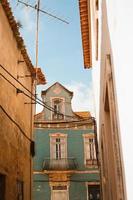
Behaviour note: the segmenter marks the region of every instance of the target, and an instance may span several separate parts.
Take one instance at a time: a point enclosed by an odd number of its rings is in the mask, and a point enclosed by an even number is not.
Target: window
[[[17,200],[23,200],[23,181],[17,180]]]
[[[56,159],[61,159],[61,138],[56,138]]]
[[[5,200],[5,184],[6,176],[2,174],[0,174],[0,200]]]
[[[95,0],[96,11],[97,10],[99,10],[99,0]]]
[[[98,185],[88,185],[88,200],[100,200],[100,186]]]
[[[60,120],[64,119],[64,115],[63,114],[59,114],[63,112],[63,99],[55,98],[54,100],[53,98],[52,106],[53,104],[54,112],[52,116],[52,119],[56,120]]]
[[[85,164],[86,166],[97,165],[96,149],[95,142],[94,134],[85,134],[84,137],[84,150]]]
[[[67,135],[65,134],[52,134],[50,138],[50,153],[51,159],[55,159],[57,160],[65,158],[67,158]]]

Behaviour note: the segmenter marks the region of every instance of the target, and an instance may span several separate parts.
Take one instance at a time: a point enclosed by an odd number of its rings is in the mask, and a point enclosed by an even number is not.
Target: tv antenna
[[[36,76],[35,81],[35,96],[37,95],[36,93],[37,87],[36,89],[37,85],[37,75],[38,59],[38,48],[39,32],[39,14],[40,12],[49,16],[50,17],[55,18],[55,19],[60,21],[66,24],[68,24],[70,23],[65,20],[61,18],[46,11],[40,8],[40,0],[37,0],[35,5],[30,4],[20,0],[18,0],[18,3],[20,3],[27,7],[29,7],[35,10],[36,10],[36,43],[35,58],[35,72]],[[36,114],[36,110],[35,108],[35,112]]]

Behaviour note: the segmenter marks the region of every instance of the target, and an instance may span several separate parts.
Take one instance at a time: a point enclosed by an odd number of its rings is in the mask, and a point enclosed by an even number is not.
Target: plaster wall
[[[102,116],[102,108],[103,96],[105,84],[104,85],[105,75],[106,75],[104,65],[105,67],[105,58],[107,54],[111,56],[111,61],[113,81],[114,86],[115,102],[116,116],[117,120],[119,144],[119,148],[121,157],[121,165],[123,173],[124,186],[125,194],[127,189],[127,198],[125,195],[124,199],[132,199],[132,190],[131,186],[132,182],[133,174],[132,172],[133,162],[131,158],[132,154],[132,137],[131,133],[132,129],[132,116],[133,108],[132,103],[133,99],[132,84],[133,84],[132,77],[132,69],[131,67],[133,63],[132,58],[132,45],[133,41],[132,37],[133,31],[131,26],[132,20],[132,11],[131,9],[133,5],[131,1],[125,1],[127,2],[116,0],[111,1],[109,0],[105,1],[103,0],[102,5],[102,41],[101,64],[102,62],[101,69],[101,89],[100,93],[101,97],[100,116]]]
[[[132,54],[132,47],[133,41],[132,34],[133,36],[132,21],[132,11],[133,3],[129,0],[125,1],[115,0],[111,1],[107,0],[107,12],[108,26],[109,30],[112,49],[113,58],[114,66],[113,70],[114,70],[115,81],[118,109],[119,121],[121,141],[121,145],[123,156],[124,165],[125,171],[125,181],[127,193],[127,199],[130,200],[132,199],[133,192],[131,187],[133,178],[133,170],[132,172],[133,164],[133,160],[131,159],[133,150],[132,149],[132,142],[133,138],[131,132],[132,134],[132,118],[133,108],[132,104],[133,100],[133,92],[132,87],[133,83],[132,72],[133,72],[132,67],[133,63]]]
[[[13,200],[17,199],[17,180],[23,181],[24,185],[24,199],[27,200],[31,199],[31,165],[30,142],[22,133],[19,129],[0,108],[0,173],[6,175],[6,190],[5,199]],[[0,104],[12,119],[19,124],[19,125],[29,138],[33,137],[32,136],[32,104],[26,104],[24,102],[31,103],[31,100],[23,95],[22,93],[18,94],[16,93],[16,89],[1,76],[0,77]],[[25,62],[19,63],[18,65],[18,60],[24,61],[24,59],[19,48],[4,11],[0,3],[0,64],[7,70],[16,78],[18,74],[20,76],[30,75],[31,74]],[[0,67],[0,73],[4,76],[13,84],[20,89],[24,91],[24,88],[21,86],[12,78]],[[32,91],[32,81],[31,77],[25,78],[17,79],[31,91]]]
[[[63,101],[63,108],[62,113],[65,113],[65,115],[69,115],[70,116],[74,116],[71,106],[71,98],[72,98],[69,92],[68,92],[60,86],[58,86],[58,84],[58,83],[54,85],[50,88],[49,89],[46,94],[47,95],[42,95],[44,101],[48,106],[52,106],[53,107],[52,103],[52,99],[55,98],[61,98]],[[45,120],[51,120],[51,111],[47,110],[49,109],[44,108],[43,112],[45,113]],[[55,92],[53,91],[57,89],[57,87],[59,87],[60,92],[58,94]],[[65,116],[65,120],[67,117]],[[68,119],[70,119],[69,117]]]

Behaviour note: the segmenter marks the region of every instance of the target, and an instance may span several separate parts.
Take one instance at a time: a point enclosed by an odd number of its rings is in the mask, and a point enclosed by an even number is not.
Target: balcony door
[[[51,135],[50,140],[50,158],[53,159],[59,160],[64,159],[68,158],[67,157],[67,136],[64,134],[53,134],[55,135]],[[56,136],[57,135],[59,136]]]
[[[62,169],[67,168],[68,164],[67,155],[67,136],[66,134],[62,134],[58,133],[56,134],[52,134],[52,136],[50,138],[50,167],[54,169],[54,168],[57,169]]]

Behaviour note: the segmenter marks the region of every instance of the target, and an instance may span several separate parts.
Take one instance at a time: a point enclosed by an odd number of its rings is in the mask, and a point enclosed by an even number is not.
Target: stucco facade
[[[17,22],[15,20],[9,4],[6,0],[1,0],[0,3],[0,200],[15,200],[20,199],[31,200],[32,174],[32,145],[33,117],[34,111],[32,101],[30,98],[34,90],[33,79],[34,69],[29,57],[26,51],[23,40],[20,35]],[[26,97],[25,93],[30,97]]]
[[[127,130],[132,130],[131,126],[128,126],[127,118],[125,118],[125,114],[128,112],[127,116],[132,115],[130,111],[133,105],[129,104],[125,104],[123,100],[132,99],[132,94],[126,92],[127,89],[122,88],[129,88],[128,79],[130,72],[128,65],[127,67],[127,62],[131,61],[131,57],[127,56],[123,53],[125,49],[124,46],[129,47],[132,45],[128,42],[127,44],[126,39],[129,36],[123,34],[126,24],[130,22],[130,17],[123,15],[122,11],[118,5],[121,5],[121,9],[125,9],[123,13],[129,12],[129,1],[125,3],[118,0],[114,1],[107,0],[99,1],[80,0],[80,11],[84,10],[83,9],[83,5],[87,7],[89,14],[85,13],[91,18],[88,18],[90,22],[87,26],[88,26],[88,32],[92,29],[92,33],[91,42],[88,38],[88,40],[92,50],[91,52],[87,52],[83,45],[83,50],[84,54],[88,54],[92,55],[92,63],[93,78],[93,82],[95,90],[96,98],[95,104],[96,108],[96,115],[98,124],[99,146],[101,165],[102,198],[105,199],[115,200],[122,199],[132,199],[132,191],[131,187],[132,171],[130,166],[132,166],[130,159],[131,154],[131,143],[128,141],[132,141],[131,137]],[[99,61],[94,57],[97,40],[96,40],[94,28],[95,16],[98,15],[99,25],[99,30],[97,30],[99,35],[99,40],[98,51],[100,52],[99,57]],[[80,12],[81,26],[81,30],[83,30],[82,25],[83,21],[82,16],[82,12]],[[129,18],[128,22],[124,23],[126,18]],[[82,41],[84,41],[84,36],[82,32]],[[97,3],[99,4],[99,8],[97,10]],[[127,186],[127,192],[126,194],[126,184]],[[127,25],[129,33],[130,31]],[[125,166],[125,172],[124,169],[124,164]],[[86,5],[83,3],[86,2]]]
[[[60,84],[56,83],[46,90],[42,92],[42,98],[46,105],[51,105],[54,109],[58,108],[60,109],[52,112],[46,108],[40,113],[35,116],[34,129],[34,136],[36,144],[36,154],[34,160],[34,176],[33,199],[36,200],[41,200],[45,199],[50,200],[55,200],[60,198],[66,200],[67,199],[73,200],[80,199],[88,200],[92,194],[88,192],[90,192],[91,188],[96,189],[96,194],[98,198],[95,199],[100,199],[100,194],[99,173],[97,157],[97,144],[95,128],[95,123],[94,118],[92,118],[89,112],[81,112],[73,113],[71,106],[71,101],[73,93],[69,91]],[[57,99],[60,100],[60,105],[61,106],[57,107]],[[56,105],[52,103],[55,98],[56,100]],[[57,116],[56,115],[58,112],[61,116],[61,118]],[[91,147],[89,142],[92,142]]]

